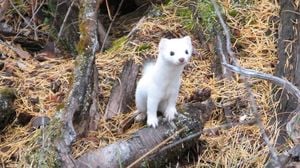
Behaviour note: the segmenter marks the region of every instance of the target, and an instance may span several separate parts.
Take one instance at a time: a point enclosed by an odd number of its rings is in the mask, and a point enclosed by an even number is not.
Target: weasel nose
[[[185,60],[184,58],[179,58],[179,62],[183,63]]]

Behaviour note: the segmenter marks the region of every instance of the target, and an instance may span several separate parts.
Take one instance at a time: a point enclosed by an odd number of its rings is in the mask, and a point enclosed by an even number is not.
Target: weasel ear
[[[160,42],[159,43],[159,50],[163,50],[164,49],[166,45],[169,40],[170,39],[165,38],[161,38]]]
[[[186,40],[186,41],[191,43],[191,37],[190,36],[186,36],[182,38],[185,40]]]

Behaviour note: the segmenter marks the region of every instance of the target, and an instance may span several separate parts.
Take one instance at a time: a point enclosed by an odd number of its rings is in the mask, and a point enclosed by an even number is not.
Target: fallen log
[[[188,104],[185,109],[186,113],[180,113],[172,123],[163,119],[157,128],[144,128],[136,132],[128,140],[121,140],[107,146],[87,153],[83,155],[76,160],[76,164],[80,167],[96,167],[107,168],[122,167],[126,166],[133,167],[137,166],[160,167],[170,162],[175,161],[197,144],[199,136],[201,135],[204,124],[208,119],[214,106],[214,105],[210,98],[203,102]]]
[[[136,82],[138,74],[139,66],[135,64],[133,60],[130,60],[125,63],[124,67],[120,76],[119,80],[117,80],[111,92],[108,104],[107,104],[105,112],[105,119],[110,119],[120,113],[128,112],[130,110],[128,106],[134,102],[135,89],[136,87]]]
[[[16,113],[13,107],[13,103],[16,97],[15,92],[15,90],[10,88],[1,88],[0,91],[0,133],[2,132],[4,128],[10,124],[15,118],[16,117]]]

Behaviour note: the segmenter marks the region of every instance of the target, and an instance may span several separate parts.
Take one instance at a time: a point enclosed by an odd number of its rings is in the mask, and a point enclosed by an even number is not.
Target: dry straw
[[[184,72],[182,84],[178,101],[178,106],[183,105],[196,89],[208,87],[212,90],[212,96],[218,107],[235,103],[238,98],[247,99],[244,86],[238,79],[230,81],[216,79],[211,70],[211,66],[213,55],[212,51],[201,48],[198,40],[190,32],[177,13],[179,9],[186,9],[185,3],[180,3],[160,6],[153,13],[160,15],[156,17],[146,17],[139,24],[129,40],[125,37],[116,40],[112,48],[102,53],[97,53],[96,62],[99,74],[99,85],[101,92],[100,113],[103,114],[110,95],[110,91],[118,77],[126,60],[133,59],[136,63],[141,64],[145,58],[155,59],[157,54],[157,46],[161,37],[168,35],[178,37],[191,34],[196,53]],[[244,3],[228,0],[221,3],[224,8],[226,19],[233,35],[232,41],[239,64],[243,67],[269,73],[273,73],[272,63],[276,63],[275,25],[271,22],[271,18],[278,15],[278,4],[267,0],[258,1],[254,0]],[[55,59],[43,62],[39,62],[35,60],[22,61],[26,68],[22,70],[15,66],[13,77],[0,78],[0,85],[5,85],[8,79],[12,82],[18,93],[18,98],[16,102],[16,110],[18,114],[27,112],[34,116],[45,115],[53,117],[62,101],[56,99],[58,95],[52,92],[50,88],[51,82],[60,80],[61,84],[60,91],[61,95],[66,98],[72,79],[73,62],[68,59]],[[226,130],[222,130],[216,135],[202,135],[202,139],[208,142],[206,150],[201,154],[197,163],[191,166],[201,167],[205,166],[210,167],[263,167],[268,151],[260,135],[258,127],[253,126],[239,126]],[[29,126],[20,126],[12,125],[0,139],[0,156],[2,164],[11,167],[22,165],[27,166],[31,164],[25,156],[37,148],[41,145],[35,141],[39,134],[38,130],[33,131]],[[88,150],[99,148],[123,138],[128,138],[130,134],[144,126],[136,123],[123,134],[118,134],[118,128],[122,122],[131,115],[136,107],[132,106],[132,112],[118,116],[109,121],[100,120],[97,131],[90,132],[88,136],[78,140],[72,145],[73,156],[78,157]],[[273,114],[275,104],[270,99],[272,91],[270,83],[258,80],[250,80],[259,111],[263,117],[263,121],[266,125]],[[214,112],[210,121],[206,124],[206,128],[217,126],[223,123],[225,119],[222,111],[218,108]],[[251,118],[248,104],[247,107],[233,109],[235,116],[234,120],[238,120],[240,116],[245,115]],[[270,132],[273,143],[278,130],[275,125],[266,129]],[[16,56],[12,56],[5,61],[14,65],[19,61]],[[39,105],[34,105],[30,102],[30,98],[36,98],[38,96],[40,101]],[[128,25],[129,28],[136,25]],[[113,28],[113,32],[118,30]]]

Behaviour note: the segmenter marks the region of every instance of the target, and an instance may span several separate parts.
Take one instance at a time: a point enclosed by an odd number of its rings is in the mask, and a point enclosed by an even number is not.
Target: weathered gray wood
[[[300,9],[294,6],[294,0],[281,0],[280,3],[280,17],[279,30],[278,34],[279,34],[277,47],[279,63],[276,65],[275,74],[276,76],[285,78],[299,88],[300,84],[300,26],[300,22],[295,22],[296,19],[300,20],[300,15],[296,13],[300,11]],[[269,124],[273,125],[278,122],[278,127],[284,128],[289,119],[290,113],[291,112],[296,109],[298,105],[297,100],[293,95],[289,94],[286,90],[281,87],[274,86],[275,100],[279,100],[280,102],[279,106],[275,114],[275,116]],[[282,129],[279,134],[277,141],[277,145],[283,144],[287,138],[286,131]]]
[[[16,113],[13,106],[13,103],[16,97],[15,92],[15,90],[10,88],[0,88],[0,132],[15,119],[16,115]]]
[[[296,19],[300,20],[300,15],[296,13],[299,9],[294,6],[294,0],[281,0],[280,3],[280,18],[278,44],[278,57],[279,61],[276,67],[275,71],[275,75],[281,77],[285,77],[289,81],[295,84],[296,86],[300,86],[300,45],[300,34],[299,36],[300,31],[299,22],[295,22]],[[280,106],[278,111],[291,111],[295,109],[297,104],[294,98],[289,95],[284,91],[278,93],[276,98],[279,100],[280,98]]]
[[[123,70],[118,81],[117,79],[116,82],[111,92],[109,101],[106,107],[105,113],[105,117],[106,119],[110,119],[120,113],[128,112],[130,110],[129,108],[130,104],[134,103],[134,99],[136,84],[136,82],[138,74],[139,66],[135,64],[133,60],[130,60],[125,63]]]
[[[56,142],[56,147],[63,167],[75,167],[74,160],[70,151],[70,146],[77,136],[85,136],[90,130],[94,130],[96,128],[99,117],[99,112],[97,104],[98,102],[98,87],[97,70],[95,64],[95,53],[99,46],[97,37],[96,0],[80,1],[80,30],[81,34],[77,49],[78,53],[75,65],[73,86],[69,94],[62,118],[62,137],[59,137]]]
[[[161,143],[167,138],[173,135],[182,128],[185,128],[170,142],[166,144],[161,148],[145,158],[142,162],[137,164],[136,166],[148,166],[152,167],[155,166],[159,167],[177,159],[179,155],[184,155],[188,151],[197,143],[205,122],[209,117],[214,106],[210,98],[202,103],[199,102],[187,105],[186,112],[178,115],[173,122],[166,121],[165,119],[161,120],[158,127],[154,129],[149,127],[141,129],[132,135],[130,139],[117,141],[117,142],[107,146],[87,153],[83,155],[76,160],[76,164],[80,167],[89,167],[112,168],[123,167],[128,165],[138,159],[147,152]]]

